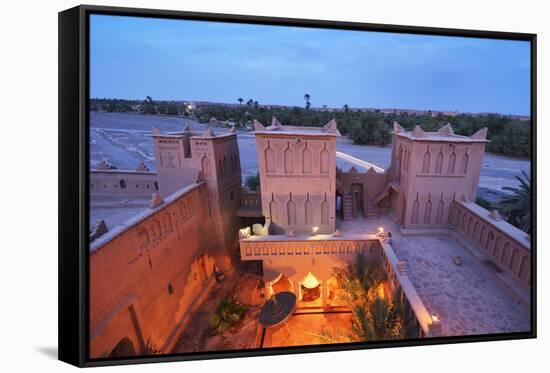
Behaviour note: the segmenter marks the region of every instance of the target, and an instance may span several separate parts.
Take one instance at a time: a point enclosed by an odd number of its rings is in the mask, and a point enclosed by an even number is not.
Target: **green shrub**
[[[244,304],[239,303],[235,297],[229,299],[224,297],[220,301],[217,306],[215,312],[211,317],[209,321],[209,326],[214,330],[217,335],[222,333],[241,320],[245,313],[247,308]]]

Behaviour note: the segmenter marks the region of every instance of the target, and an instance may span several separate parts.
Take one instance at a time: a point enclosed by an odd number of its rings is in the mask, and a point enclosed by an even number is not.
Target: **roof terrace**
[[[390,216],[384,213],[378,220],[337,221],[337,227],[343,235],[360,233],[375,234],[381,226],[392,234],[391,245],[398,259],[407,263],[407,275],[413,284],[429,313],[441,319],[442,335],[467,335],[529,331],[530,327],[530,319],[528,311],[501,284],[496,277],[495,270],[468,250],[448,231],[440,230],[424,235],[411,235],[403,234],[398,225],[394,224]],[[453,260],[459,256],[463,261],[459,266]]]

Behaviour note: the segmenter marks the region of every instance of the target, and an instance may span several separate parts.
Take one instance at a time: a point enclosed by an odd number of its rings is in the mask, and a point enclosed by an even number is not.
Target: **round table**
[[[284,323],[290,335],[290,331],[286,322],[295,310],[297,298],[293,292],[280,292],[266,302],[261,311],[259,318],[260,323],[264,328],[275,327]]]

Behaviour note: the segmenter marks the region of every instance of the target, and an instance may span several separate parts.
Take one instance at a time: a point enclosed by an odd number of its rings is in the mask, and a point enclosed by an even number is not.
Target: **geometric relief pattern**
[[[311,147],[309,144],[308,147],[308,148],[312,148],[309,150],[311,150],[313,157],[313,163],[312,161],[313,168],[314,170],[319,169],[321,144],[317,143],[311,143]]]
[[[307,241],[245,241],[240,242],[242,252],[247,256],[270,256],[293,255],[354,255],[359,253],[368,254],[372,254],[380,249],[378,240],[343,240]]]

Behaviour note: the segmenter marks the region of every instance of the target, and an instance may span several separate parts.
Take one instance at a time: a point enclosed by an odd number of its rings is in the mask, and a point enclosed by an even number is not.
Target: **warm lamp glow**
[[[383,227],[379,227],[378,230],[380,234],[384,234],[384,228]]]
[[[430,317],[432,317],[432,321],[434,322],[438,322],[439,320],[436,314],[434,314]]]
[[[310,272],[309,272],[304,279],[304,280],[302,283],[302,284],[305,288],[312,289],[317,288],[315,287],[319,286],[319,282],[317,278]]]
[[[239,230],[239,236],[241,239],[244,238],[249,238],[252,234],[251,229],[250,227],[246,227]]]
[[[384,299],[385,298],[385,294],[384,285],[382,284],[380,284],[377,288],[376,290],[377,294],[380,299]]]
[[[314,233],[318,233],[317,232],[319,228],[316,226],[315,225],[312,229],[313,234]]]

